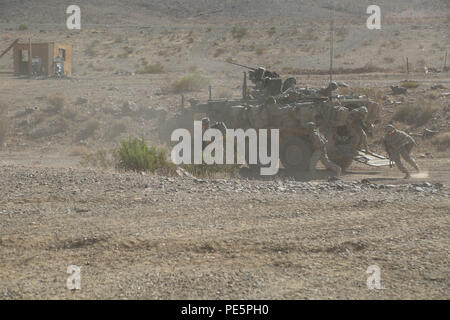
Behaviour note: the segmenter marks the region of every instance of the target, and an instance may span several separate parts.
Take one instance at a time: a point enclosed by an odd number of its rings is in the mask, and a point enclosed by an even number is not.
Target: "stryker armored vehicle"
[[[296,78],[289,78],[283,81],[277,73],[268,71],[263,68],[253,68],[242,66],[250,69],[249,78],[254,87],[247,87],[247,75],[245,71],[242,88],[242,99],[213,99],[210,91],[210,96],[207,102],[201,103],[191,99],[189,108],[184,107],[184,98],[179,112],[161,125],[159,134],[162,141],[170,144],[170,135],[176,128],[185,128],[193,132],[193,122],[207,116],[212,123],[217,122],[223,122],[228,129],[279,129],[280,136],[279,153],[282,166],[287,169],[304,170],[308,168],[312,151],[307,135],[305,124],[309,122],[315,122],[327,140],[328,157],[345,171],[354,160],[370,165],[377,166],[388,165],[389,161],[382,156],[367,152],[363,152],[351,142],[352,138],[348,129],[348,119],[351,111],[365,105],[368,112],[365,119],[366,128],[370,128],[379,119],[380,105],[363,96],[349,96],[333,95],[332,92],[337,89],[336,83],[332,83],[327,87],[319,90],[296,87]]]

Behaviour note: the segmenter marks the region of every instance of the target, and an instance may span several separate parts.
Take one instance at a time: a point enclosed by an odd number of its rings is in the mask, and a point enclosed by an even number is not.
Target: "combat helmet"
[[[330,82],[328,86],[328,88],[334,91],[334,90],[338,89],[338,85],[337,83],[333,81],[334,82]]]
[[[388,133],[395,131],[397,129],[392,125],[390,124],[386,126],[385,131]]]
[[[368,110],[366,106],[362,106],[356,109],[356,110],[361,113],[367,114],[368,112]]]
[[[205,117],[201,119],[201,123],[203,128],[205,128],[209,127],[210,121],[209,117]]]

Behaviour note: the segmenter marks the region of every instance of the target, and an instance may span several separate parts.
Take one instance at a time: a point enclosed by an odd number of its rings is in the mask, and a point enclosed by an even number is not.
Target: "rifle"
[[[246,68],[253,71],[255,71],[258,69],[251,67],[247,66],[232,62],[226,61],[227,63],[238,66]]]

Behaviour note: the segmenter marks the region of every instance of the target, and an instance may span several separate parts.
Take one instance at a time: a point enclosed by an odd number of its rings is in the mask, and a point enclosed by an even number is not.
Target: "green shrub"
[[[154,63],[156,64],[148,64],[147,60],[143,59],[142,59],[141,63],[141,67],[135,72],[138,74],[161,74],[165,73],[165,67],[159,62]]]
[[[197,91],[204,88],[209,85],[210,81],[206,78],[197,73],[189,74],[180,79],[175,81],[167,87],[163,88],[163,92],[179,93]]]
[[[234,26],[232,30],[232,37],[235,39],[241,40],[247,33],[247,29],[243,27],[239,26]]]
[[[422,106],[406,104],[408,105],[403,105],[399,107],[393,117],[393,120],[399,121],[405,123],[412,125],[420,126],[426,124],[432,117],[436,109],[430,106],[420,107]]]
[[[118,167],[122,169],[136,171],[149,171],[153,172],[158,169],[171,168],[175,165],[167,160],[167,150],[164,148],[158,148],[153,146],[149,147],[144,139],[131,138],[128,141],[122,140],[117,151]]]
[[[215,54],[214,52],[214,57],[216,58],[221,55],[225,52],[225,49],[223,48],[217,48]]]
[[[420,86],[420,83],[415,81],[405,81],[401,83],[401,87],[408,89],[412,89],[416,88]]]
[[[28,28],[26,24],[22,24],[20,25],[19,25],[18,29],[21,31],[29,29]]]
[[[262,47],[258,48],[257,48],[255,52],[257,55],[263,55],[265,51],[264,48],[260,48]]]

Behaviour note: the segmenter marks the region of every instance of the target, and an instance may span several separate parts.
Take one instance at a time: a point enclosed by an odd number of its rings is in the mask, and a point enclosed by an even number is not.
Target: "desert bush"
[[[25,24],[20,24],[18,28],[18,30],[23,31],[23,30],[27,30],[28,28],[29,27]]]
[[[217,48],[215,54],[214,52],[214,57],[216,58],[225,52],[225,49],[223,48]]]
[[[420,83],[416,81],[405,81],[401,83],[401,87],[408,89],[412,89],[416,88],[420,86]]]
[[[446,151],[449,147],[450,149],[450,132],[446,132],[438,135],[432,139],[432,143],[437,146],[438,150]]]
[[[162,88],[163,93],[169,93],[167,92],[175,93],[179,93],[197,91],[204,88],[210,84],[210,80],[204,77],[197,73],[195,73],[186,75],[180,79],[173,82],[167,87]]]
[[[436,109],[430,106],[423,106],[423,104],[419,105],[406,104],[399,107],[393,116],[393,120],[399,121],[407,124],[419,126],[426,124],[432,117]]]
[[[175,165],[167,160],[167,149],[160,147],[148,146],[144,138],[139,139],[135,138],[131,138],[127,140],[120,141],[120,145],[117,151],[117,166],[122,169],[136,171],[149,171],[153,172],[158,169],[175,167]]]
[[[391,57],[385,57],[383,58],[384,62],[385,62],[390,64],[394,62],[395,60],[395,58]]]
[[[264,48],[260,48],[262,47],[258,48],[257,48],[255,52],[257,55],[263,55],[265,51]]]
[[[274,26],[270,28],[267,32],[267,33],[269,36],[273,36],[276,32],[276,26],[275,28]]]
[[[247,29],[245,27],[239,26],[234,26],[231,33],[232,33],[233,40],[234,39],[241,40],[247,33]]]
[[[143,59],[142,61],[141,59],[141,67],[137,70],[136,71],[137,74],[160,74],[165,73],[165,67],[159,62],[157,62],[153,64],[148,64],[147,60]]]

